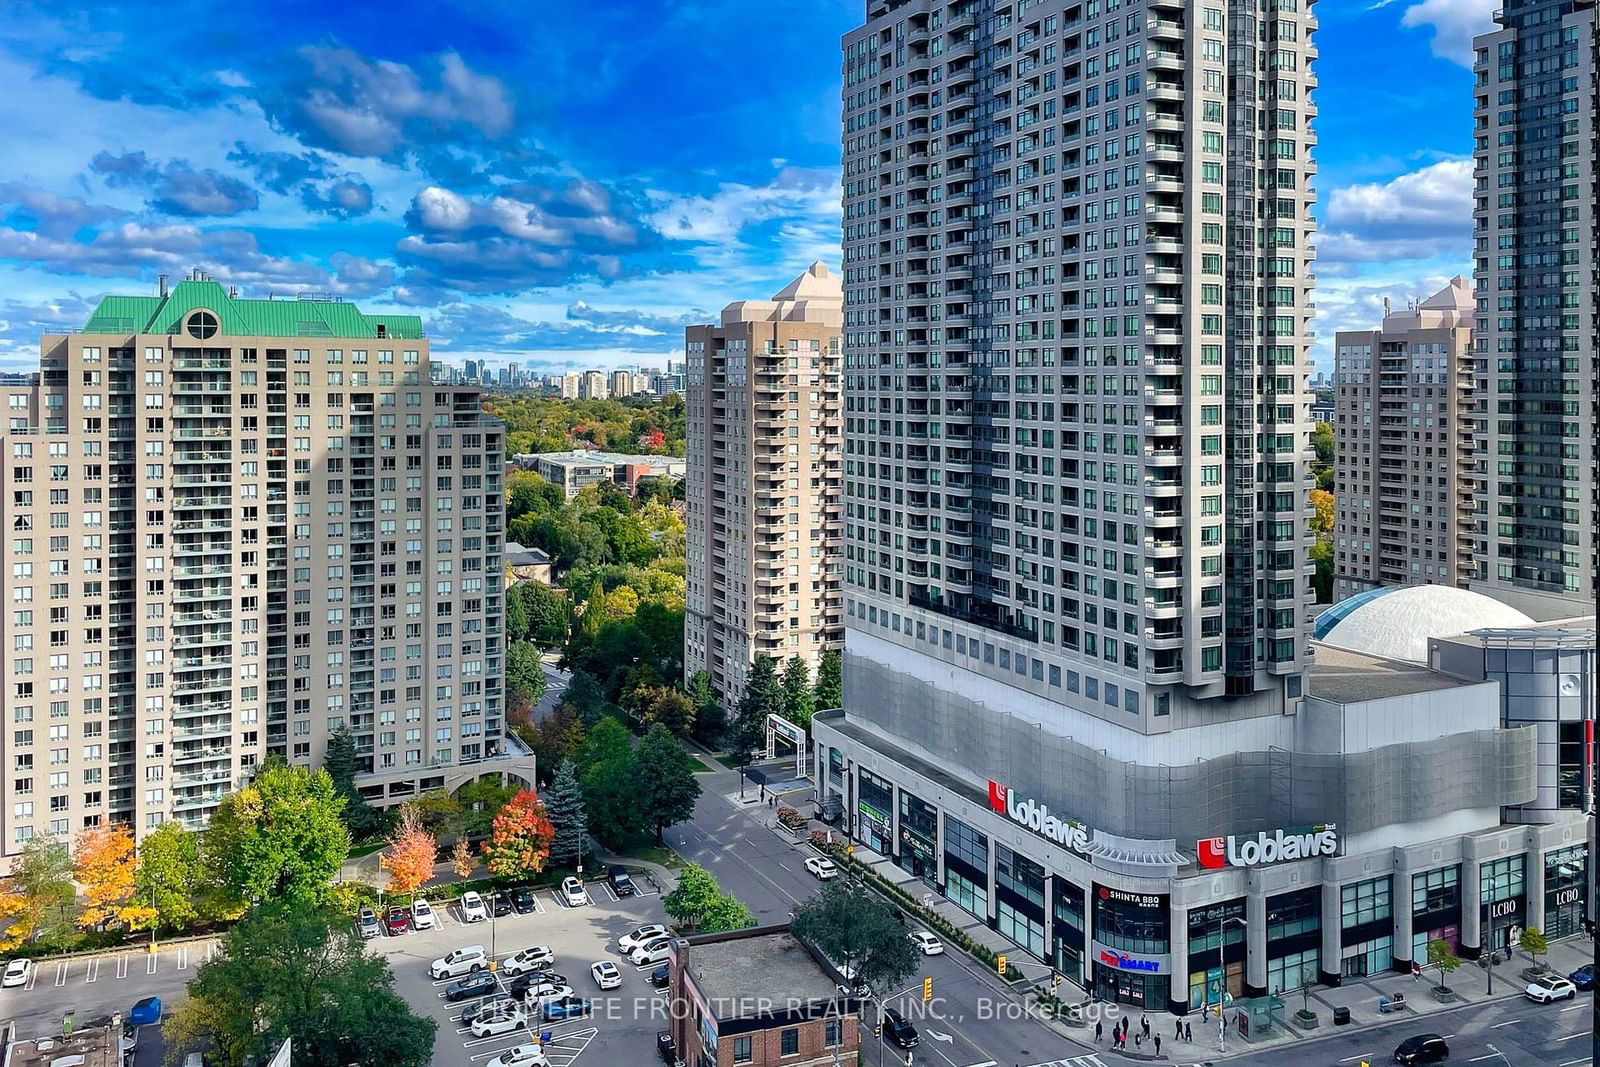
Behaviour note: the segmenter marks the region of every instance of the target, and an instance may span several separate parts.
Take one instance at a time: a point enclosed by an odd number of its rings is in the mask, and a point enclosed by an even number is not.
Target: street
[[[922,957],[919,969],[902,989],[891,991],[884,999],[915,1025],[923,1037],[913,1062],[941,1067],[966,1067],[987,1062],[1006,1065],[1066,1062],[1092,1054],[1094,1049],[1071,1042],[1027,1013],[1021,1000],[993,976],[966,957],[952,951],[942,955]],[[756,802],[742,809],[724,795],[738,793],[738,772],[719,771],[699,776],[703,791],[691,822],[667,829],[667,841],[676,851],[712,872],[723,888],[745,902],[761,925],[788,921],[794,906],[814,894],[819,884],[801,865],[810,851],[794,847],[761,822],[773,815],[770,807]],[[870,1016],[863,1020],[864,1061],[870,1065],[905,1064],[904,1052],[873,1043]],[[933,1001],[926,1006],[921,1002],[922,977],[934,978]],[[747,783],[747,796],[757,797],[759,788]],[[1077,1067],[1096,1067],[1086,1061]]]

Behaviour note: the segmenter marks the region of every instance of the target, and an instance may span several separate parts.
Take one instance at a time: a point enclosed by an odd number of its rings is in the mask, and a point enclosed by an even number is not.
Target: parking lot
[[[396,990],[420,1013],[439,1021],[433,1063],[441,1065],[482,1067],[509,1049],[548,1035],[544,1051],[552,1067],[567,1067],[576,1062],[611,1067],[616,1064],[643,1065],[655,1061],[655,1034],[668,1027],[663,1014],[665,1002],[647,982],[652,966],[636,967],[621,957],[615,940],[636,926],[665,921],[658,892],[645,881],[638,882],[639,895],[618,899],[603,880],[586,884],[591,904],[569,908],[554,889],[535,893],[536,910],[466,924],[457,905],[436,907],[437,928],[378,937],[369,942],[371,949],[387,957],[396,976]],[[588,1017],[545,1024],[533,1013],[526,1025],[505,1034],[477,1038],[460,1021],[461,1012],[479,998],[453,1003],[444,1000],[444,989],[456,979],[434,980],[429,973],[430,962],[457,948],[476,944],[491,952],[496,962],[534,945],[550,946],[556,959],[548,968],[564,976],[576,995],[591,1000],[594,1010]],[[624,981],[618,989],[600,991],[590,973],[591,963],[609,959],[621,969]],[[511,980],[496,973],[497,990],[506,990]]]
[[[134,1002],[147,996],[158,996],[170,1010],[196,969],[216,948],[215,940],[181,942],[159,947],[155,953],[135,948],[97,956],[38,962],[25,986],[0,991],[0,1019],[15,1019],[19,1036],[41,1036],[59,1032],[65,1013],[73,1011],[78,1022],[129,1010]]]

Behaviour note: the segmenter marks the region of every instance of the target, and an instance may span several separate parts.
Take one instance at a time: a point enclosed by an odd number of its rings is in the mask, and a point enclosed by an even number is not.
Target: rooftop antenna
[[[167,273],[160,273],[158,276],[158,289],[160,298],[166,298],[168,295],[168,286],[169,278]]]

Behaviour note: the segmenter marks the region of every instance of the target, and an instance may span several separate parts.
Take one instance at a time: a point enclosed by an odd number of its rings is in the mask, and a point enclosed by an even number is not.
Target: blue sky
[[[39,334],[79,325],[103,292],[153,292],[157,274],[200,268],[252,295],[329,290],[372,308],[405,308],[425,316],[437,356],[550,367],[657,364],[681,344],[682,328],[734,299],[766,297],[816,258],[838,265],[838,37],[861,19],[863,0],[480,0],[418,4],[165,1],[67,7],[14,0],[0,10],[0,125],[10,146],[0,162],[0,369],[36,367]],[[1401,301],[1470,269],[1471,35],[1488,27],[1493,0],[1323,0],[1319,4],[1319,334],[1375,320],[1384,294]]]

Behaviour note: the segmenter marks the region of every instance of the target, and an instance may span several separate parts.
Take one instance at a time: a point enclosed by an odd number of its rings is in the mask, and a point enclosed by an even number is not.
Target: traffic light
[[[880,1023],[875,1025],[873,1033],[875,1039],[882,1037],[882,1024]]]
[[[1052,971],[1051,982],[1051,989],[1054,993],[1059,987],[1063,980],[1063,975],[1058,971]]]
[[[996,959],[996,966],[998,975],[1005,976],[1007,969],[1007,957],[1004,955],[998,955]]]
[[[930,977],[925,977],[923,982],[922,995],[923,1002],[927,1003],[931,1001],[933,994],[933,979]]]

